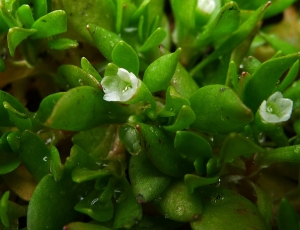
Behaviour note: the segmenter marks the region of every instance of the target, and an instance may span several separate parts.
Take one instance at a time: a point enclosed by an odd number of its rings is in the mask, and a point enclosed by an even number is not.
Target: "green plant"
[[[87,0],[83,1],[59,0],[0,0],[0,103],[0,229],[56,230],[133,229],[147,230],[162,229],[299,229],[299,213],[300,116],[299,43],[298,2],[291,0],[264,1],[176,0]]]

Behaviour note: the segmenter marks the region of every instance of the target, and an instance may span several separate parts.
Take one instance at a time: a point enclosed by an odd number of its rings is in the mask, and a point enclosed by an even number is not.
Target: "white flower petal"
[[[259,109],[259,112],[263,122],[268,123],[273,123],[273,124],[282,122],[286,121],[290,118],[292,111],[293,105],[293,101],[289,99],[283,97],[282,93],[278,92],[276,92],[270,96],[267,101],[264,100],[261,105]]]
[[[104,100],[109,101],[115,101],[126,102],[132,98],[134,96],[138,89],[141,85],[141,81],[134,74],[130,72],[130,74],[126,69],[120,68],[119,68],[116,76],[106,76],[102,79],[101,83],[105,94],[104,96]]]

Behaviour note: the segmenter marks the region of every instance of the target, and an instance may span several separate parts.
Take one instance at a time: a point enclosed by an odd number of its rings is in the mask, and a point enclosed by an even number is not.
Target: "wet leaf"
[[[142,207],[137,201],[132,191],[132,189],[130,185],[125,177],[122,177],[124,178],[120,181],[121,187],[121,191],[120,189],[121,194],[124,193],[124,199],[118,200],[117,198],[115,209],[113,221],[113,229],[124,228],[128,229],[135,225],[137,221],[139,221],[142,217]]]
[[[128,124],[124,124],[124,125],[120,127],[119,132],[119,137],[125,146],[126,149],[130,154],[135,155],[139,154],[140,153],[142,149],[140,136],[137,130],[132,126]]]
[[[139,124],[141,132],[142,137],[144,141],[144,145],[145,151],[147,155],[155,167],[165,174],[171,176],[177,177],[181,177],[192,170],[192,164],[186,160],[182,158],[180,153],[173,145],[173,140],[161,129],[155,126],[143,124]]]
[[[233,133],[232,133],[227,136],[222,145],[220,152],[220,160],[225,163],[229,162],[233,162],[235,158],[243,156],[245,157],[249,157],[253,155],[254,153],[258,152],[262,152],[265,150],[264,149],[254,143],[254,142],[247,138],[239,134]]]
[[[196,129],[210,133],[227,133],[240,130],[246,125],[250,123],[253,119],[253,115],[250,109],[245,106],[231,88],[221,85],[211,85],[205,86],[199,89],[190,99],[191,107],[196,115],[196,121],[191,125]]]
[[[174,123],[168,126],[163,126],[163,127],[165,130],[175,132],[179,130],[188,129],[193,122],[194,122],[196,118],[195,114],[191,108],[189,106],[183,105],[181,109],[178,113],[177,117],[175,119]]]
[[[27,228],[34,230],[46,229],[53,230],[61,229],[67,224],[78,219],[79,213],[74,210],[74,207],[79,200],[80,197],[85,196],[84,193],[91,191],[91,186],[86,184],[77,184],[73,182],[67,178],[56,182],[51,175],[46,175],[39,183],[34,192],[31,198],[28,208]]]
[[[50,166],[50,152],[48,148],[44,142],[43,142],[39,136],[30,131],[26,130],[21,136],[20,145],[20,157],[27,170],[34,176],[37,181],[40,181],[45,175],[49,174]]]
[[[199,157],[206,158],[211,158],[212,156],[212,148],[206,139],[195,133],[187,131],[177,131],[176,134],[174,141],[174,145],[176,149],[180,151],[183,156],[193,161],[199,158]]]
[[[94,190],[86,197],[82,200],[78,202],[74,208],[77,211],[86,214],[92,218],[98,221],[103,222],[110,220],[113,216],[114,212],[114,207],[112,202],[110,199],[108,202],[104,203],[99,200],[99,197],[101,193],[98,191]]]
[[[188,188],[190,192],[193,192],[196,188],[208,185],[217,183],[219,180],[219,176],[209,177],[201,177],[196,175],[190,174],[186,174],[184,177],[184,182]]]
[[[185,222],[192,221],[196,219],[201,216],[203,210],[202,199],[198,194],[190,193],[187,186],[181,181],[175,181],[158,197],[153,201],[154,206],[158,209],[161,214],[165,216],[165,218],[169,218],[169,219],[181,222]]]
[[[63,175],[63,166],[61,162],[60,155],[58,150],[55,146],[51,146],[50,151],[51,158],[50,165],[50,171],[52,174],[55,181],[58,181],[62,179]]]
[[[159,171],[149,160],[144,151],[135,156],[131,156],[129,164],[129,175],[132,188],[134,194],[136,198],[139,203],[146,203],[152,200],[160,195],[167,187],[171,181],[171,177],[168,176]]]
[[[189,222],[193,230],[207,229],[205,230],[219,229],[221,228],[225,230],[234,229],[242,229],[246,226],[250,229],[258,229],[265,230],[269,229],[265,222],[263,218],[253,203],[242,196],[224,188],[210,187],[205,186],[197,189],[196,194],[202,197],[203,201],[203,212],[198,221]]]

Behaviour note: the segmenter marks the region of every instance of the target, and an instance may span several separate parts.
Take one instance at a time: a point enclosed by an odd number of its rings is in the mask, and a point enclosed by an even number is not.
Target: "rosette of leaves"
[[[271,5],[268,1],[238,2],[212,0],[184,1],[137,0],[77,1],[11,1],[0,1],[0,15],[1,47],[7,47],[12,57],[2,56],[0,63],[5,79],[0,80],[5,87],[0,92],[0,173],[1,177],[0,229],[63,229],[76,230],[105,229],[272,229],[295,229],[299,227],[298,182],[300,158],[299,87],[298,81],[299,55],[297,48],[270,34],[265,19],[294,8],[289,6],[294,2],[280,0]],[[274,54],[265,59],[261,58],[261,50],[266,43],[274,49]],[[28,92],[36,92],[39,98],[32,106]],[[22,64],[23,71],[21,76],[11,68]]]

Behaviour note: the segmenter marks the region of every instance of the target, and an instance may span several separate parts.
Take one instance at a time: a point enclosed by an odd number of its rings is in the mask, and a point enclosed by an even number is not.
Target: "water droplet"
[[[214,195],[211,197],[211,204],[216,205],[221,205],[224,201],[225,199],[223,195],[218,193]]]
[[[272,113],[273,112],[273,108],[271,107],[267,107],[267,109],[266,109],[268,113]]]
[[[182,216],[184,214],[185,210],[183,206],[180,206],[176,207],[176,213],[180,216]]]
[[[43,159],[43,161],[47,162],[48,161],[48,157],[46,155]]]
[[[82,87],[84,85],[84,81],[81,79],[79,79],[78,82]]]
[[[100,199],[96,198],[93,200],[92,199],[91,205],[93,205]]]
[[[300,146],[295,146],[294,153],[299,154],[300,152]]]

